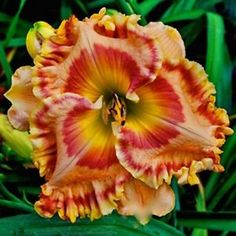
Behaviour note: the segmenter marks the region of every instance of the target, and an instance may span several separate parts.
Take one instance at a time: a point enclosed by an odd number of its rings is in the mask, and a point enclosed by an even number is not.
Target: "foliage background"
[[[211,81],[215,84],[217,91],[217,105],[226,108],[230,116],[232,129],[236,130],[235,122],[236,118],[236,77],[236,0],[230,0],[102,0],[66,0],[39,1],[27,0],[0,0],[0,113],[5,113],[10,105],[8,101],[2,95],[10,86],[12,73],[16,68],[27,64],[31,65],[32,61],[25,48],[25,35],[34,22],[41,20],[46,21],[56,27],[62,20],[74,13],[80,20],[87,16],[98,11],[101,7],[106,6],[110,15],[115,11],[120,11],[126,14],[138,14],[142,16],[140,23],[144,25],[150,21],[162,21],[178,29],[183,37],[186,46],[187,58],[194,60],[204,65]],[[0,143],[0,235],[120,235],[190,235],[195,236],[218,235],[223,236],[236,234],[236,175],[235,171],[236,157],[236,134],[229,138],[224,148],[222,160],[225,170],[224,174],[206,173],[201,173],[202,185],[193,187],[185,186],[179,187],[174,180],[172,184],[176,194],[176,209],[164,218],[153,218],[147,226],[140,226],[135,219],[131,217],[126,218],[113,214],[91,223],[87,220],[79,220],[73,225],[67,222],[63,222],[56,217],[51,220],[39,218],[33,211],[32,203],[36,200],[40,191],[39,186],[43,181],[38,176],[37,170],[29,168],[29,157],[21,157],[1,138]],[[5,127],[0,122],[0,139],[1,131]]]

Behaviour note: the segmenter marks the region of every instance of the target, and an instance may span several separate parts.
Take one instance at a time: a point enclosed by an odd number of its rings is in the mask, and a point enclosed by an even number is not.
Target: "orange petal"
[[[41,21],[35,23],[33,28],[31,28],[27,36],[26,45],[30,55],[34,58],[34,63],[39,67],[44,66],[48,66],[57,64],[63,61],[69,54],[71,49],[75,44],[77,40],[78,34],[77,25],[78,21],[76,17],[72,16],[67,20],[62,21],[58,29],[55,29],[47,23]]]
[[[40,200],[36,204],[36,210],[42,215],[48,217],[58,212],[60,217],[64,219],[70,219],[73,223],[77,216],[83,217],[88,216],[93,219],[105,214],[109,214],[116,206],[116,201],[121,197],[123,189],[123,183],[129,178],[129,174],[120,165],[115,155],[114,144],[114,137],[110,128],[102,120],[101,110],[95,105],[75,94],[68,93],[57,97],[45,99],[45,104],[32,115],[31,126],[31,137],[34,148],[33,156],[33,160],[35,164],[39,169],[41,176],[46,175],[47,182],[42,188],[42,192]]]
[[[94,28],[98,33],[108,37],[117,38],[128,38],[131,34],[135,34],[139,37],[145,37],[151,39],[153,39],[158,48],[161,49],[162,53],[163,60],[180,59],[185,57],[185,50],[184,43],[179,32],[175,28],[165,25],[161,22],[152,22],[145,26],[141,26],[136,23],[140,20],[140,16],[133,14],[127,16],[123,14],[118,12],[112,15],[105,15],[106,9],[104,8],[100,10],[99,14],[95,14],[85,21],[94,25]]]
[[[149,37],[142,28],[139,29],[137,23],[134,23],[133,17],[128,17],[130,24],[128,35],[124,38],[112,38],[101,34],[97,32],[93,20],[78,21],[71,19],[65,24],[62,23],[55,35],[44,41],[43,42],[41,52],[35,59],[36,67],[36,75],[33,79],[34,91],[37,96],[45,98],[50,96],[54,93],[73,92],[89,99],[94,103],[102,93],[104,96],[111,91],[125,96],[127,92],[132,93],[133,90],[142,85],[155,79],[157,70],[160,68],[162,56],[158,45],[153,38]],[[71,34],[76,36],[72,40],[65,40],[72,35],[68,32],[61,35],[64,31],[69,28],[74,32]],[[68,46],[68,41],[71,41]]]
[[[31,123],[31,137],[34,147],[34,160],[39,168],[42,177],[45,175],[45,170],[49,171],[45,163],[47,159],[53,159],[55,163],[55,169],[53,173],[53,177],[60,178],[69,171],[77,164],[91,168],[97,167],[101,169],[106,168],[118,162],[115,156],[114,143],[114,137],[111,128],[103,122],[102,114],[102,110],[94,105],[84,98],[71,93],[67,93],[49,98],[44,101],[44,105],[38,108],[32,116]],[[52,178],[51,175],[46,178]]]
[[[182,59],[182,60],[170,63],[165,63],[158,76],[155,81],[135,91],[140,99],[139,103],[130,103],[127,109],[128,112],[126,125],[121,130],[117,136],[119,140],[116,146],[117,156],[123,166],[136,178],[138,178],[150,186],[157,187],[164,182],[170,183],[172,176],[176,175],[180,183],[188,183],[193,184],[200,183],[196,173],[205,170],[223,171],[223,167],[220,164],[220,148],[223,144],[225,140],[225,136],[232,133],[231,129],[227,127],[229,123],[228,117],[225,110],[214,107],[214,100],[211,94],[214,92],[214,87],[208,80],[203,68],[197,63]]]
[[[105,171],[93,170],[83,167],[76,166],[78,168],[73,170],[78,172],[74,176],[74,182],[65,178],[60,182],[54,183],[48,182],[42,186],[42,192],[40,196],[40,200],[35,203],[35,209],[42,217],[52,217],[57,211],[61,219],[68,219],[74,223],[77,217],[83,218],[88,216],[91,220],[99,218],[104,215],[110,214],[113,210],[117,208],[117,202],[123,194],[123,185],[128,180],[127,176],[119,174],[122,172],[118,169],[120,168],[109,169]]]
[[[174,193],[171,188],[171,187],[164,183],[157,189],[150,188],[142,182],[134,179],[134,180],[129,182],[124,185],[124,194],[122,198],[119,203],[118,208],[119,213],[123,215],[134,215],[142,224],[146,224],[150,219],[151,215],[155,215],[160,217],[165,215],[172,211],[174,207],[175,203],[175,198]]]
[[[185,48],[184,43],[181,36],[177,30],[175,28],[165,25],[161,22],[150,22],[145,28],[145,32],[152,37],[155,38],[156,42],[159,46],[162,52],[163,58],[163,60],[165,60],[180,59],[185,57]]]
[[[11,87],[5,95],[6,98],[11,101],[12,105],[10,109],[8,111],[8,117],[12,125],[16,128],[22,130],[27,130],[29,127],[29,120],[28,122],[29,115],[39,101],[38,100],[34,95],[32,89],[33,91],[32,82],[31,84],[32,74],[32,67],[28,66],[24,66],[17,69],[12,78],[12,85]]]

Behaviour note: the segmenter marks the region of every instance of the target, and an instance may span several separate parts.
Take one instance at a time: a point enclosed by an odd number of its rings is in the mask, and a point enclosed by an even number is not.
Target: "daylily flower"
[[[225,140],[225,136],[232,133],[226,111],[215,107],[214,86],[209,82],[202,66],[185,58],[184,44],[177,30],[160,22],[153,22],[143,27],[138,24],[139,16],[135,15],[126,16],[120,13],[108,16],[103,8],[99,13],[80,21],[74,16],[62,22],[57,30],[44,22],[37,22],[27,36],[27,48],[34,61],[34,67],[27,66],[19,68],[14,74],[12,86],[5,96],[13,103],[7,115],[14,126],[23,130],[29,129],[33,147],[33,162],[47,182],[43,186],[39,201],[34,205],[40,216],[51,217],[57,212],[62,219],[69,219],[73,222],[79,217],[88,217],[95,219],[110,213],[115,209],[122,215],[134,215],[144,224],[151,214],[162,216],[170,212],[174,207],[174,193],[169,185],[173,176],[177,178],[179,184],[199,184],[197,173],[203,170],[223,171],[220,161],[220,148]]]

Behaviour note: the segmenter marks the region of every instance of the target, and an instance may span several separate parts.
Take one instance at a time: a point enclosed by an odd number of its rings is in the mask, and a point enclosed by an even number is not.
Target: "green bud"
[[[31,162],[32,146],[32,145],[29,138],[29,133],[27,132],[20,131],[13,128],[9,122],[7,116],[2,114],[0,114],[0,136],[3,140],[16,154],[25,159],[29,159],[24,161],[28,162],[27,161]]]

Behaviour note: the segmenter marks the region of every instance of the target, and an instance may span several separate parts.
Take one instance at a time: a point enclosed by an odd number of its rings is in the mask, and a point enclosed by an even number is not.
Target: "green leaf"
[[[177,14],[183,13],[183,12],[192,10],[196,2],[196,0],[187,0],[189,1],[183,0],[176,0],[164,13],[161,18],[161,20],[165,18],[167,18],[173,16]]]
[[[195,10],[183,12],[179,12],[181,13],[171,15],[167,17],[162,17],[161,20],[165,23],[169,23],[178,21],[189,20],[194,20],[199,18],[205,14],[205,11],[200,9],[197,9]]]
[[[71,6],[69,2],[65,0],[61,0],[60,15],[62,20],[65,19],[69,18],[72,14],[72,11]]]
[[[224,212],[220,213],[202,212],[178,212],[177,217],[177,225],[189,228],[199,228],[203,229],[229,231],[236,232],[236,223],[235,225],[236,219],[236,212]]]
[[[233,204],[234,204],[236,199],[236,191],[233,191],[227,195],[226,202],[225,200],[223,207],[222,205],[222,210],[224,210],[230,207],[232,203]]]
[[[193,43],[196,39],[203,29],[202,25],[203,23],[202,17],[201,19],[197,20],[194,21],[186,25],[185,25],[179,30],[181,35],[182,36],[185,43],[186,48],[187,47]]]
[[[20,202],[22,201],[18,198],[7,189],[4,185],[4,183],[3,185],[0,181],[0,191],[6,198],[15,202]]]
[[[221,233],[220,236],[227,236],[229,232],[230,231],[225,231]]]
[[[19,210],[24,211],[29,213],[30,211],[30,213],[34,212],[34,211],[33,207],[25,203],[21,202],[15,202],[13,201],[0,199],[0,206],[1,206],[5,207]],[[2,231],[6,233],[1,233],[1,229],[0,231],[0,235],[9,235],[4,231]],[[0,220],[1,221],[1,218]],[[1,223],[0,224],[1,226]]]
[[[106,14],[111,16],[118,13],[118,11],[117,10],[108,8],[107,10],[106,8]]]
[[[9,183],[13,184],[17,183],[17,184],[22,182],[25,183],[29,183],[33,180],[31,179],[27,176],[24,175],[20,173],[10,173],[12,174],[4,175],[0,176],[0,182]]]
[[[0,13],[0,22],[4,22],[7,23],[11,21],[12,17],[11,18],[8,14],[1,12]]]
[[[171,184],[175,194],[175,210],[179,211],[181,209],[181,205],[179,193],[179,186],[177,182],[177,179],[175,178],[173,179]]]
[[[9,47],[14,47],[25,46],[26,41],[25,43],[25,37],[20,37],[22,38],[13,38],[9,41],[8,46]]]
[[[232,157],[233,153],[235,152],[236,140],[236,124],[233,128],[233,129],[235,133],[230,137],[228,139],[223,149],[224,151],[221,158],[221,162],[224,167],[229,161]],[[222,174],[218,173],[212,173],[207,183],[205,188],[205,192],[206,200],[208,200],[212,198],[212,196],[215,192],[214,190],[218,183],[220,178],[222,178]]]
[[[8,88],[10,87],[11,83],[12,70],[10,65],[7,59],[7,56],[6,55],[3,47],[1,43],[0,45],[0,63],[3,69],[7,79],[6,82],[5,86]]]
[[[223,152],[224,151],[221,158],[221,163],[224,167],[227,164],[232,157],[232,154],[235,153],[236,139],[236,125],[234,125],[232,129],[233,129],[234,133],[233,135],[228,138],[226,143],[225,144],[223,148]]]
[[[206,0],[208,1],[204,0],[198,0],[197,2],[196,0],[196,5],[194,6],[210,11],[215,11],[215,5],[218,3],[225,1],[226,0]]]
[[[100,8],[114,3],[116,1],[114,0],[93,0],[95,1],[87,2],[86,3],[87,8],[91,10],[92,9],[96,8]]]
[[[25,30],[30,28],[31,27],[31,23],[22,19],[19,18],[17,24],[17,31],[18,31],[20,27],[21,31],[23,29]],[[13,21],[14,17],[11,16],[3,12],[0,12],[0,22],[4,23],[8,23]]]
[[[19,19],[21,11],[22,11],[25,4],[26,0],[21,0],[19,6],[18,10],[16,14],[12,20],[10,24],[9,28],[7,32],[5,40],[4,45],[7,46],[10,40],[14,35],[17,29],[17,26]]]
[[[207,236],[208,235],[208,231],[205,229],[194,228],[193,232],[192,232],[191,236]]]
[[[134,14],[134,12],[130,4],[124,0],[117,0],[116,3],[118,5],[122,12],[128,15]]]
[[[140,7],[139,6],[139,5],[136,0],[129,0],[129,3],[133,10],[135,14],[139,15],[141,16],[140,23],[142,25],[146,25],[147,23],[146,18],[145,20],[145,16],[142,15],[142,12]]]
[[[156,6],[165,0],[144,0],[146,1],[142,1],[139,5],[140,10],[141,8],[141,14],[144,16],[148,15],[155,7],[158,7]]]
[[[139,224],[133,217],[123,217],[113,213],[112,215],[102,217],[101,219],[92,222],[87,219],[80,219],[74,224],[64,221],[60,220],[56,217],[49,219],[45,219],[40,217],[35,214],[23,215],[19,215],[0,219],[0,235],[6,235],[10,236],[17,235],[22,235],[26,236],[30,235],[39,236],[43,235],[46,236],[64,235],[68,236],[72,235],[83,236],[90,236],[97,235],[106,236],[121,235],[144,236],[159,236],[157,235],[166,236],[183,236],[183,234],[174,228],[161,221],[159,221],[152,219],[149,224],[144,226]]]
[[[87,4],[86,5],[80,0],[74,0],[74,1],[82,11],[85,15],[88,15],[87,6],[86,8]]]
[[[234,173],[225,181],[224,182],[222,186],[221,184],[221,187],[217,193],[213,196],[208,206],[209,211],[210,210],[213,210],[224,196],[226,196],[226,193],[232,188],[236,185],[236,173]]]
[[[39,195],[41,191],[39,186],[35,187],[37,186],[19,186],[18,189],[20,192],[25,192],[27,194],[35,195]]]
[[[173,178],[171,184],[171,186],[174,192],[175,196],[175,209],[174,209],[172,217],[173,217],[173,222],[175,227],[177,226],[176,213],[176,211],[180,211],[181,210],[181,206],[180,195],[179,190],[180,186],[178,185],[177,180],[176,178]],[[180,230],[182,231],[183,229],[181,228]]]
[[[229,112],[231,110],[232,90],[231,82],[232,64],[230,59],[228,49],[224,37],[225,29],[223,19],[220,15],[213,13],[207,12],[207,47],[206,66],[206,70],[209,76],[210,81],[211,81],[215,84],[217,93],[216,94],[217,102],[218,106],[226,108]]]
[[[196,211],[199,212],[206,212],[206,208],[205,197],[204,189],[201,183],[198,185],[199,191],[199,192],[196,198]],[[206,236],[208,235],[208,231],[205,229],[194,228],[193,233],[192,231],[192,236]]]

